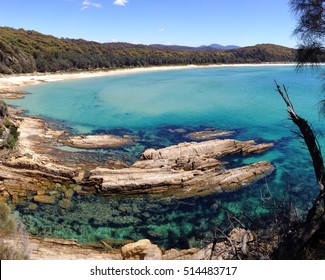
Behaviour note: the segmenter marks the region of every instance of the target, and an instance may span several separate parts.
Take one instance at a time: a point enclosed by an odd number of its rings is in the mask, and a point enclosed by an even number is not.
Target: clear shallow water
[[[135,145],[121,149],[97,151],[103,156],[117,156],[134,161],[145,148],[150,147],[158,148],[186,141],[185,133],[171,132],[175,128],[183,128],[188,132],[210,127],[225,129],[236,130],[235,138],[244,140],[271,141],[275,143],[275,148],[265,154],[247,158],[229,158],[230,166],[261,160],[270,160],[276,167],[276,171],[267,181],[274,195],[280,195],[288,181],[293,187],[293,197],[299,208],[306,209],[317,189],[313,173],[309,166],[309,158],[294,134],[289,131],[293,128],[287,118],[284,103],[275,91],[274,79],[288,87],[291,98],[298,113],[309,120],[316,130],[322,130],[324,121],[319,118],[317,108],[320,97],[321,84],[316,75],[309,72],[297,73],[292,66],[259,66],[257,67],[233,67],[211,68],[145,73],[50,83],[31,87],[25,90],[34,93],[21,100],[9,101],[10,104],[16,105],[28,110],[30,114],[37,115],[56,121],[62,121],[76,133],[91,133],[106,132],[120,134],[130,133],[139,136],[139,142]],[[104,238],[121,240],[147,237],[165,247],[178,247],[183,248],[194,245],[210,233],[213,226],[222,222],[224,217],[223,207],[229,208],[239,214],[243,211],[256,215],[266,212],[257,206],[261,203],[260,190],[266,182],[260,182],[238,192],[180,201],[147,196],[126,197],[120,198],[95,196],[85,197],[74,197],[74,207],[67,211],[51,206],[41,206],[35,211],[18,208],[23,219],[32,233],[41,235],[74,238],[84,242],[97,241]]]

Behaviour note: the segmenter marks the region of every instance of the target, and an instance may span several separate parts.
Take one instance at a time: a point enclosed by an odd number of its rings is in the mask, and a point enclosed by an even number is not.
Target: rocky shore
[[[97,192],[105,194],[160,193],[180,198],[195,196],[203,196],[224,191],[231,191],[247,185],[270,174],[274,169],[269,162],[261,162],[234,168],[228,168],[227,163],[222,161],[222,157],[234,155],[246,156],[251,154],[263,152],[272,147],[273,143],[257,144],[253,141],[240,141],[229,139],[221,140],[217,139],[198,142],[187,142],[157,150],[147,149],[132,166],[124,167],[120,164],[114,164],[104,167],[96,167],[78,164],[67,164],[66,160],[67,154],[57,147],[68,141],[71,145],[85,148],[104,147],[115,147],[129,144],[135,140],[128,136],[122,137],[111,135],[83,136],[67,137],[67,131],[60,131],[52,129],[44,120],[34,117],[21,117],[16,110],[11,110],[13,121],[18,127],[20,135],[15,151],[0,160],[1,186],[0,194],[3,200],[17,201],[22,198],[40,203],[44,201],[54,201],[50,199],[40,200],[36,195],[48,195],[51,191],[55,191],[57,186],[63,185],[58,191],[63,192],[71,185],[73,189],[78,189],[80,193],[92,193]]]
[[[182,250],[172,249],[166,250],[157,246],[147,239],[143,239],[136,242],[129,241],[124,245],[119,248],[114,248],[109,244],[104,242],[96,244],[80,244],[73,240],[68,240],[53,238],[44,238],[30,237],[24,240],[20,240],[15,236],[12,235],[0,236],[0,239],[6,244],[12,245],[25,254],[32,260],[224,260],[236,258],[238,254],[248,254],[250,244],[254,243],[255,237],[250,231],[239,228],[235,228],[223,239],[226,239],[215,244],[210,243],[202,248],[194,248]]]
[[[234,132],[225,132],[213,129],[195,132],[187,135],[188,140],[197,142],[186,142],[161,149],[146,149],[138,160],[130,166],[125,163],[107,161],[106,165],[83,164],[75,164],[67,159],[74,153],[60,149],[65,146],[84,149],[110,148],[130,145],[138,139],[129,135],[122,136],[110,135],[88,135],[70,136],[67,131],[54,129],[45,120],[35,117],[20,116],[21,111],[9,108],[10,120],[19,131],[19,139],[14,149],[10,151],[6,150],[1,150],[0,169],[0,201],[14,204],[28,204],[30,210],[35,209],[38,204],[57,204],[63,209],[74,207],[71,198],[76,195],[84,195],[98,193],[105,195],[116,195],[145,193],[149,194],[158,193],[163,196],[170,196],[180,199],[196,196],[207,196],[215,193],[232,191],[246,186],[272,173],[274,169],[271,163],[264,161],[238,167],[232,167],[226,162],[225,157],[238,156],[243,157],[257,153],[261,153],[271,148],[274,144],[270,143],[257,144],[253,141],[241,141],[230,139],[214,139],[220,137],[229,137]],[[120,252],[100,250],[78,244],[74,241],[36,238],[30,238],[32,259],[137,259],[204,259],[211,254],[211,243],[203,250],[193,249],[180,251],[176,250],[165,251],[152,244],[147,240],[131,245],[127,244]],[[13,92],[9,91],[9,96],[15,97]]]

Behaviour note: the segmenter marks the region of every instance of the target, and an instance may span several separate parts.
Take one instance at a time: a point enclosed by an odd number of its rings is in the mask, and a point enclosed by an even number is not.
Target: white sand
[[[149,72],[163,71],[174,70],[187,69],[200,68],[223,67],[230,67],[253,66],[275,66],[292,65],[296,64],[276,64],[268,63],[266,64],[233,64],[211,65],[197,66],[199,65],[173,66],[150,67],[136,68],[124,69],[101,71],[83,71],[76,73],[39,73],[12,75],[0,75],[0,90],[12,89],[16,87],[32,85],[44,82],[51,82],[64,80],[88,78],[106,76],[111,76],[136,73]]]

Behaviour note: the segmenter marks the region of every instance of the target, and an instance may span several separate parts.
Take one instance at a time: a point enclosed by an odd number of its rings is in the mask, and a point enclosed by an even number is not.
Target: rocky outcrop
[[[25,156],[17,158],[13,159],[4,163],[5,166],[12,167],[17,172],[15,173],[20,173],[26,175],[32,175],[36,177],[39,176],[39,177],[48,178],[53,180],[64,181],[71,181],[80,174],[77,168],[72,168],[48,162],[40,162],[32,158]]]
[[[176,160],[182,158],[219,158],[228,155],[237,154],[241,154],[246,155],[252,153],[260,153],[274,146],[272,143],[264,144],[256,144],[256,142],[252,140],[248,141],[241,141],[229,139],[224,140],[211,140],[202,142],[198,142],[182,143],[181,144],[157,150],[153,149],[149,149],[144,152],[140,158],[140,160],[157,160],[161,159]]]
[[[178,145],[157,150],[153,149],[146,150],[132,167],[119,169],[116,170],[103,168],[97,168],[91,171],[90,180],[97,181],[97,187],[99,192],[110,193],[153,193],[158,192],[167,194],[171,193],[175,197],[181,198],[193,196],[203,196],[218,192],[234,190],[247,185],[271,173],[274,169],[270,163],[266,162],[260,162],[232,169],[226,170],[222,162],[218,158],[228,155],[239,154],[245,155],[253,153],[262,152],[274,145],[270,144],[257,144],[253,141],[240,141],[225,139],[227,140],[213,140],[202,142],[182,143]]]
[[[72,136],[65,139],[58,141],[64,144],[72,147],[88,149],[103,148],[111,148],[124,146],[129,144],[133,142],[133,139],[129,136],[124,136],[122,137],[114,135],[84,135],[86,136],[81,135],[81,136]]]
[[[121,253],[123,260],[162,260],[162,252],[160,248],[156,245],[152,244],[149,239],[145,239],[141,240],[137,241],[139,242],[131,243],[126,245],[121,248]]]

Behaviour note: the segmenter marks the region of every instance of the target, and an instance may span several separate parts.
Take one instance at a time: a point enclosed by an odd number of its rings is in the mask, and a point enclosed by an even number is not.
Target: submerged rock
[[[59,202],[59,206],[64,209],[69,209],[73,207],[73,203],[68,199],[63,199]]]
[[[133,138],[126,136],[122,137],[114,135],[87,135],[85,136],[82,135],[78,136],[68,137],[67,139],[61,140],[59,141],[64,144],[72,147],[89,149],[100,148],[108,148],[119,147],[127,145],[133,142]]]
[[[34,196],[33,200],[38,203],[49,204],[55,204],[56,202],[56,198],[52,196],[46,195],[38,195]]]
[[[230,136],[236,132],[234,131],[225,131],[213,129],[205,129],[207,130],[197,132],[193,132],[186,135],[186,137],[191,139],[194,140],[208,140],[222,137],[226,137]]]

